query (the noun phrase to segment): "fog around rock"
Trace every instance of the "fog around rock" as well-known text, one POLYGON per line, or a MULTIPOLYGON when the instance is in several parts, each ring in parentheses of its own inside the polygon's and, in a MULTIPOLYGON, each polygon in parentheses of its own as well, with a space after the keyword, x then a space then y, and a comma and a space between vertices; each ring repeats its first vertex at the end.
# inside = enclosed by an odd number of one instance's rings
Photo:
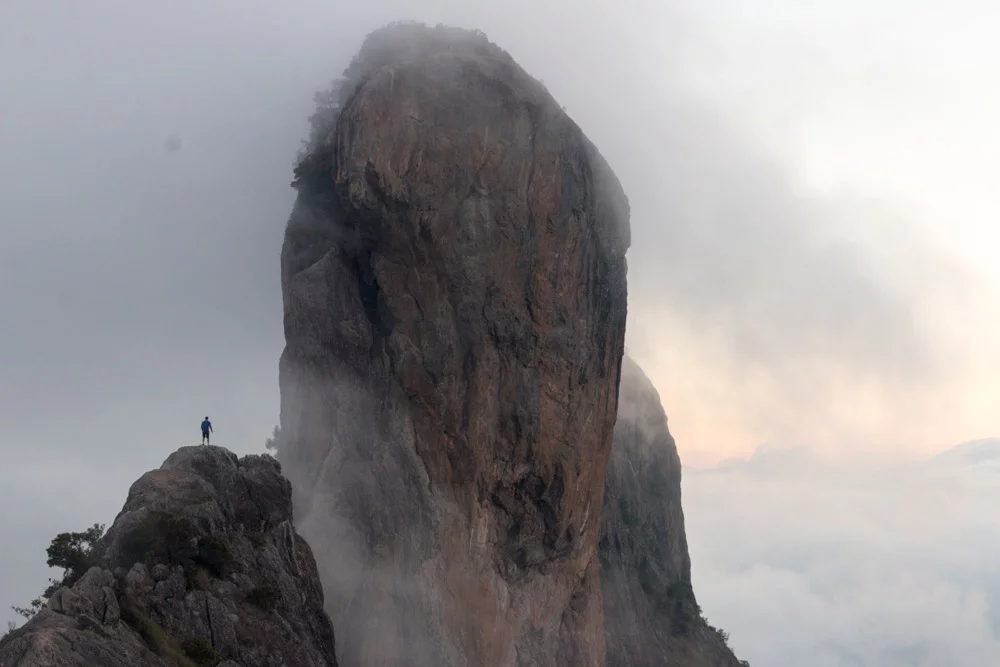
POLYGON ((384 0, 344 8, 311 1, 247 7, 245 3, 177 1, 154 9, 123 0, 33 2, 14 0, 0 6, 0 83, 5 91, 0 129, 0 370, 0 454, 0 564, 18 575, 0 579, 0 620, 15 619, 6 604, 25 604, 45 583, 44 549, 54 534, 112 519, 132 480, 178 446, 197 442, 197 424, 207 412, 216 426, 215 441, 239 453, 259 451, 278 416, 277 361, 282 345, 278 252, 294 193, 287 185, 315 92, 342 70, 368 30, 402 17, 482 28, 545 84, 607 157, 631 198, 633 235, 627 344, 661 393, 683 463, 705 465, 765 442, 808 442, 825 455, 854 461, 854 467, 833 477, 790 464, 782 477, 732 468, 711 478, 686 472, 685 499, 694 584, 708 616, 731 633, 735 651, 752 662, 777 655, 778 628, 799 626, 793 651, 836 645, 840 655, 885 655, 885 646, 906 646, 926 604, 905 604, 904 585, 873 575, 870 598, 861 586, 813 595, 799 573, 786 584, 766 577, 737 596, 743 557, 779 570, 855 535, 828 570, 864 572, 881 548, 939 581, 962 567, 968 583, 940 591, 968 616, 933 616, 958 644, 964 627, 971 647, 993 645, 976 592, 994 580, 978 519, 990 497, 965 470, 940 492, 957 547, 942 546, 911 525, 909 510, 931 494, 904 474, 869 478, 867 458, 908 459, 995 431, 996 301, 978 266, 944 254, 926 232, 928 225, 974 239, 967 221, 991 214, 992 168, 974 158, 991 150, 996 101, 981 91, 986 69, 963 67, 964 57, 985 64, 989 39, 972 40, 991 24, 968 2, 941 4, 899 26, 900 4, 885 3, 867 13, 860 2, 795 8, 788 3, 617 4, 518 1, 484 7, 450 0, 422 5, 384 0), (900 619, 899 625, 851 643, 855 628, 883 628, 852 608, 853 598, 877 620, 900 619), (788 491, 816 500, 815 517, 795 519, 788 491), (885 179, 868 188, 836 176, 847 171, 885 179), (754 596, 770 601, 783 585, 785 605, 756 606, 754 596), (868 526, 867 504, 883 507, 879 525, 868 526), (784 526, 773 550, 765 526, 784 526), (818 161, 832 173, 815 186, 818 161))

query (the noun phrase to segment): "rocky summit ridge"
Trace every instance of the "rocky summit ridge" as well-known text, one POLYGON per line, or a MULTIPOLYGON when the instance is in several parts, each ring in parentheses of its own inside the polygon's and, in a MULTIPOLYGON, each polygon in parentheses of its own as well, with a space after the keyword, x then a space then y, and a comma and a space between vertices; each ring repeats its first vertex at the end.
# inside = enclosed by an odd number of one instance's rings
POLYGON ((0 666, 9 667, 270 667, 278 666, 327 667, 337 666, 333 628, 323 608, 324 598, 312 552, 293 527, 291 488, 277 461, 267 454, 238 457, 227 450, 214 447, 184 447, 168 457, 160 468, 146 473, 130 487, 127 501, 105 536, 94 547, 93 564, 75 581, 56 590, 40 613, 0 642, 0 666))

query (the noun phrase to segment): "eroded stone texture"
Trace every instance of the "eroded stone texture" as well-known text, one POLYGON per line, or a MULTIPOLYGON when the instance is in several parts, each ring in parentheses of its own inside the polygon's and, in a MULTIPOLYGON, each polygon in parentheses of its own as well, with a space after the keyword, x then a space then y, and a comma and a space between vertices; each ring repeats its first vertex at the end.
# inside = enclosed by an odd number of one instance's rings
POLYGON ((243 667, 273 667, 277 665, 336 667, 333 627, 323 608, 324 597, 312 552, 292 526, 291 488, 277 461, 268 455, 239 457, 219 447, 185 447, 172 454, 160 469, 147 473, 132 485, 124 508, 97 547, 98 564, 70 587, 59 588, 39 614, 13 633, 0 645, 0 665, 7 667, 159 667, 192 665, 183 643, 199 640, 221 659, 243 667))
POLYGON ((741 667, 739 663, 717 631, 708 626, 699 609, 691 584, 691 569, 681 503, 681 464, 660 398, 654 386, 632 359, 626 357, 622 367, 617 424, 606 479, 600 543, 601 574, 604 602, 608 667, 741 667))
POLYGON ((604 475, 614 426, 626 315, 626 252, 629 242, 628 203, 618 181, 592 144, 549 94, 502 50, 472 32, 399 25, 371 35, 351 68, 340 117, 298 169, 299 196, 289 220, 282 256, 286 346, 280 363, 282 448, 279 456, 295 486, 299 527, 316 552, 344 665, 603 666, 605 653, 597 546, 604 475))

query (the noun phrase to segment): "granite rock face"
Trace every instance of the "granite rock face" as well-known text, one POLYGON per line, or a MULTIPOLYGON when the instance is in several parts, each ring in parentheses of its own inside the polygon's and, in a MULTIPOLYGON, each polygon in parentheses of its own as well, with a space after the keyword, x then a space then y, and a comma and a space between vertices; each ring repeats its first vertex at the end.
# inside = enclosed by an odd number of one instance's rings
POLYGON ((667 664, 673 667, 741 667, 719 632, 708 625, 702 616, 691 585, 690 565, 681 500, 681 464, 660 398, 654 386, 632 359, 625 357, 622 369, 618 414, 611 456, 608 466, 601 523, 600 552, 608 667, 648 667, 667 664))
POLYGON ((291 488, 277 461, 268 455, 239 457, 219 447, 185 447, 172 454, 158 470, 150 471, 133 484, 123 509, 96 548, 96 564, 71 586, 59 589, 37 615, 0 645, 0 666, 9 667, 187 667, 202 664, 254 667, 289 665, 308 667, 336 667, 333 628, 323 608, 324 597, 312 552, 292 526, 291 488))
POLYGON ((605 470, 612 441, 626 318, 626 250, 629 244, 628 203, 620 185, 595 148, 543 87, 481 34, 443 28, 395 26, 371 34, 346 74, 338 111, 297 169, 298 198, 288 222, 282 256, 286 347, 281 358, 281 462, 294 485, 298 526, 315 551, 339 642, 340 660, 347 665, 475 666, 604 665, 605 653, 597 548, 605 470))

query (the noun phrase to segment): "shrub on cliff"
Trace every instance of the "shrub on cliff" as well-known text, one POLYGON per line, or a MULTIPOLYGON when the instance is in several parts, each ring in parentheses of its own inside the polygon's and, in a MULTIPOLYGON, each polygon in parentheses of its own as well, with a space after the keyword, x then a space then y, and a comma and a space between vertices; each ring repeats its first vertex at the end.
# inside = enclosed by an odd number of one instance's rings
POLYGON ((194 637, 183 642, 181 646, 184 654, 200 667, 213 667, 219 663, 220 659, 218 655, 215 651, 210 641, 203 637, 194 637))
POLYGON ((13 622, 8 622, 8 627, 6 631, 0 638, 0 645, 3 645, 5 642, 12 634, 17 628, 17 625, 13 622))
POLYGON ((268 612, 273 610, 277 605, 280 595, 276 589, 268 586, 262 586, 252 589, 247 595, 247 600, 260 609, 268 612))
POLYGON ((278 452, 281 446, 281 429, 280 425, 275 425, 272 432, 272 435, 265 440, 265 448, 269 451, 278 452))
POLYGON ((417 54, 438 49, 442 35, 446 35, 453 44, 470 43, 482 49, 501 51, 482 30, 465 30, 442 25, 432 27, 411 21, 395 21, 369 35, 358 54, 354 56, 341 76, 331 81, 328 87, 315 93, 313 99, 316 106, 314 112, 309 118, 310 130, 308 139, 303 141, 296 162, 300 167, 308 165, 307 158, 323 144, 334 130, 341 109, 367 74, 378 67, 396 62, 402 53, 417 54))
POLYGON ((121 553, 132 563, 141 562, 149 566, 160 564, 183 567, 189 581, 195 581, 198 568, 203 568, 218 579, 226 575, 231 561, 231 556, 225 543, 214 536, 198 536, 198 530, 190 520, 161 512, 151 512, 143 522, 124 537, 121 546, 121 553))
POLYGON ((11 607, 15 612, 24 617, 30 619, 44 606, 46 600, 62 586, 71 586, 85 574, 90 567, 96 564, 97 558, 95 551, 96 543, 104 536, 105 525, 96 524, 84 531, 61 533, 54 538, 47 549, 47 563, 49 567, 58 567, 63 569, 63 575, 57 579, 50 579, 50 584, 40 597, 34 599, 25 607, 11 607))

